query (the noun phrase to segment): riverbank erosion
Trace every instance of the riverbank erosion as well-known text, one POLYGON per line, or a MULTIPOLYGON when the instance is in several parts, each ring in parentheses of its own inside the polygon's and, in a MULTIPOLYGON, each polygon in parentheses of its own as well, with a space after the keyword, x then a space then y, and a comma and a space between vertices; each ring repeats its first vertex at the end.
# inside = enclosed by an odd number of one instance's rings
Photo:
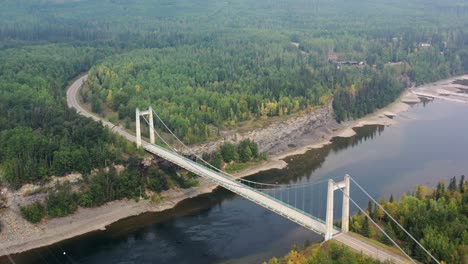
MULTIPOLYGON (((23 220, 18 209, 3 209, 0 213, 4 228, 0 234, 1 247, 0 254, 13 254, 48 245, 93 231, 105 229, 108 225, 119 220, 146 212, 157 212, 169 209, 177 205, 180 201, 206 193, 212 192, 217 186, 201 178, 199 187, 182 190, 170 190, 161 194, 161 200, 156 202, 145 200, 140 201, 126 200, 112 202, 100 207, 94 208, 80 209, 72 215, 62 218, 48 219, 34 225, 23 220)), ((250 138, 257 139, 261 149, 270 153, 270 159, 258 165, 235 174, 236 177, 242 177, 254 174, 260 171, 284 167, 288 165, 283 159, 290 155, 303 153, 312 148, 318 148, 330 143, 333 137, 348 137, 354 135, 353 127, 375 124, 384 125, 391 125, 395 123, 393 117, 407 110, 410 106, 403 102, 415 103, 420 100, 409 91, 403 94, 400 99, 387 107, 358 120, 338 124, 334 121, 333 113, 329 107, 319 109, 309 114, 275 122, 264 128, 246 132, 226 135, 226 140, 239 141, 250 136, 250 138)), ((77 108, 80 113, 86 115, 92 115, 84 110, 77 108)), ((76 93, 66 93, 72 95, 68 99, 76 97, 76 93)), ((117 127, 114 131, 120 131, 117 127)), ((78 78, 77 82, 83 80, 78 78)))

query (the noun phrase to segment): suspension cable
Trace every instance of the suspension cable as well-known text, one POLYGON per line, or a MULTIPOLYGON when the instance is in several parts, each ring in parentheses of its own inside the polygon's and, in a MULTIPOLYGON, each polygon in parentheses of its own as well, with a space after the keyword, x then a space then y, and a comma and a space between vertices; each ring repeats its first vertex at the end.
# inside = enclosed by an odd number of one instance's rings
MULTIPOLYGON (((156 129, 153 129, 154 133, 160 138, 167 147, 175 153, 177 153, 177 152, 174 147, 173 147, 158 133, 156 129)), ((240 184, 236 185, 233 184, 228 182, 222 182, 225 184, 229 186, 244 188, 248 189, 248 186, 244 186, 240 184)), ((204 174, 200 169, 192 164, 193 163, 188 162, 189 166, 193 168, 193 169, 201 174, 204 174)), ((149 121, 143 116, 142 116, 146 123, 149 125, 149 121)))
MULTIPOLYGON (((256 191, 259 193, 261 193, 270 197, 272 197, 266 193, 259 192, 255 188, 250 187, 240 182, 235 181, 233 178, 231 178, 226 175, 221 171, 222 172, 217 174, 229 181, 230 181, 234 180, 234 182, 238 184, 236 184, 229 182, 224 181, 222 182, 225 186, 222 187, 228 188, 226 186, 232 187, 235 188, 240 188, 247 189, 252 191, 256 191)), ((174 147, 173 147, 158 133, 156 129, 155 128, 154 133, 161 139, 165 145, 171 149, 176 156, 180 156, 174 147)), ((297 208, 293 207, 289 203, 285 203, 282 199, 279 200, 275 198, 272 199, 276 200, 284 204, 292 209, 301 213, 303 213, 307 214, 308 213, 297 208)), ((193 166, 195 165, 191 162, 187 162, 189 165, 191 167, 197 172, 201 175, 202 175, 206 174, 202 172, 198 166, 193 166)), ((149 121, 143 116, 143 118, 148 125, 149 125, 149 121)), ((289 190, 292 188, 287 188, 288 192, 288 201, 289 199, 289 190)), ((148 144, 152 145, 157 146, 154 144, 150 143, 148 144)), ((271 188, 276 190, 278 188, 271 188)), ((188 161, 185 157, 181 157, 184 158, 188 161)), ((234 192, 236 191, 232 190, 230 190, 234 192)), ((309 216, 313 217, 312 215, 309 216)), ((282 194, 282 192, 279 193, 282 194)), ((207 169, 209 168, 204 168, 207 169)))
POLYGON ((393 216, 384 209, 384 207, 379 204, 367 191, 350 176, 350 179, 357 185, 359 189, 371 199, 379 208, 383 210, 386 215, 404 231, 411 239, 429 255, 436 263, 440 264, 440 263, 434 256, 407 231, 393 216))
MULTIPOLYGON (((245 179, 240 179, 241 181, 256 184, 261 184, 267 186, 277 186, 275 187, 282 186, 286 186, 289 188, 298 188, 311 186, 316 185, 320 183, 326 182, 330 179, 323 179, 312 183, 310 182, 306 183, 292 184, 278 184, 262 183, 249 180, 245 179)), ((232 177, 233 176, 226 173, 227 175, 232 177)))
MULTIPOLYGON (((197 154, 189 147, 175 135, 175 133, 171 130, 157 113, 154 109, 152 111, 158 119, 163 125, 170 134, 186 149, 193 155, 208 166, 217 171, 230 177, 235 178, 234 176, 226 172, 225 172, 214 166, 205 160, 197 154)), ((252 181, 245 179, 236 179, 236 181, 248 182, 251 183, 256 184, 260 184, 266 186, 273 186, 276 188, 284 186, 287 188, 296 188, 295 185, 298 188, 317 184, 321 182, 328 181, 328 179, 317 182, 312 183, 314 184, 309 183, 303 184, 273 184, 263 183, 252 181)))
POLYGON ((416 264, 416 262, 399 246, 383 229, 366 213, 352 198, 348 195, 333 181, 333 183, 337 189, 339 189, 348 199, 352 201, 355 206, 373 223, 390 241, 408 258, 412 263, 416 264))
MULTIPOLYGON (((250 187, 246 185, 240 184, 242 183, 235 184, 228 182, 223 182, 223 184, 233 187, 248 189, 254 189, 255 191, 255 188, 250 187)), ((156 129, 154 131, 156 134, 163 142, 167 147, 175 153, 177 153, 177 152, 174 147, 173 147, 158 133, 156 129)), ((200 174, 204 174, 200 169, 189 162, 188 164, 196 171, 200 173, 200 174)), ((143 116, 142 116, 146 123, 149 125, 149 121, 143 116)), ((224 175, 220 174, 220 176, 227 177, 224 175)), ((228 179, 231 180, 233 179, 228 179)))

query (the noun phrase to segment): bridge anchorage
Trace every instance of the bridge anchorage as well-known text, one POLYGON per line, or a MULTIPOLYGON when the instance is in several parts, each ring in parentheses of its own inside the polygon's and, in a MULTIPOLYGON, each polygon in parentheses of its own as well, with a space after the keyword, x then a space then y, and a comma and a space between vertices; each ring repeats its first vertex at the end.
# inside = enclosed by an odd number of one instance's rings
POLYGON ((408 263, 405 259, 400 256, 384 251, 375 246, 347 234, 349 230, 349 205, 350 201, 394 244, 411 263, 416 263, 365 211, 350 196, 350 180, 393 221, 421 248, 437 263, 441 263, 399 223, 367 192, 350 175, 345 175, 344 180, 336 183, 333 179, 328 180, 326 207, 326 221, 312 215, 312 209, 320 209, 320 205, 323 200, 314 202, 311 200, 307 201, 311 211, 307 211, 305 198, 308 191, 308 196, 312 199, 313 194, 312 187, 322 182, 299 184, 273 184, 256 182, 244 179, 237 179, 233 176, 213 166, 198 155, 178 138, 151 107, 146 111, 136 110, 136 139, 130 139, 135 140, 138 148, 143 147, 145 150, 215 183, 216 184, 253 202, 312 231, 324 236, 325 241, 334 239, 369 256, 383 261, 390 260, 396 263, 408 263), (189 159, 178 153, 175 148, 168 143, 154 127, 154 116, 160 121, 163 126, 189 153, 197 158, 198 162, 189 159), (341 230, 333 225, 334 215, 334 193, 337 189, 343 193, 342 216, 342 225, 341 230), (144 119, 148 125, 150 132, 150 143, 142 141, 140 118, 144 119), (168 147, 164 148, 155 144, 155 134, 168 147), (302 207, 301 209, 300 196, 302 196, 302 207), (291 200, 290 191, 294 192, 291 200), (299 204, 297 199, 299 194, 299 204))

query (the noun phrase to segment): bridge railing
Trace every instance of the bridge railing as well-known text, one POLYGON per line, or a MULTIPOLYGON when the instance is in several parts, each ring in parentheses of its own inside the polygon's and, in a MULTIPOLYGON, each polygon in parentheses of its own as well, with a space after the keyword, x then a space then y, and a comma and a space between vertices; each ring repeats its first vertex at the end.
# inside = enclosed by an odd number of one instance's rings
MULTIPOLYGON (((325 221, 293 206, 264 192, 260 191, 245 184, 239 182, 234 178, 228 176, 212 169, 204 166, 176 152, 154 144, 146 143, 148 145, 170 153, 185 161, 191 165, 187 166, 167 157, 165 157, 175 164, 197 174, 204 174, 200 175, 213 181, 227 189, 233 192, 257 203, 263 204, 262 206, 281 214, 292 220, 290 216, 285 215, 277 210, 272 208, 268 205, 256 200, 244 193, 241 193, 233 187, 248 189, 267 198, 283 205, 290 209, 302 214, 320 223, 325 224, 325 221), (216 179, 207 175, 201 170, 197 169, 197 166, 201 166, 204 169, 209 171, 229 181, 229 183, 224 182, 216 179)), ((334 227, 337 231, 341 231, 341 229, 335 226, 334 227)), ((323 234, 323 231, 319 230, 315 230, 319 233, 323 234)), ((304 225, 311 227, 305 223, 298 223, 304 225)), ((296 222, 301 221, 296 219, 295 223, 296 222)))

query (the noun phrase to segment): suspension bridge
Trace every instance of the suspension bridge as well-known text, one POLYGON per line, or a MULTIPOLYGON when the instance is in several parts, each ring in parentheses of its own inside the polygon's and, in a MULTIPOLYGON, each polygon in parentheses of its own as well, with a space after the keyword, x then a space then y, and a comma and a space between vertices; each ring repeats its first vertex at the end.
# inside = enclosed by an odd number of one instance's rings
MULTIPOLYGON (((172 145, 166 144, 172 151, 163 148, 155 144, 155 132, 153 120, 153 111, 150 106, 149 110, 140 112, 137 108, 136 113, 136 141, 138 147, 142 147, 146 150, 200 176, 212 181, 221 186, 249 200, 297 223, 330 239, 341 231, 337 228, 333 227, 333 222, 329 221, 325 222, 293 206, 250 186, 241 180, 239 181, 232 177, 204 166, 187 158, 176 152, 172 145), (149 120, 145 119, 150 129, 150 142, 143 142, 141 138, 140 117, 145 115, 149 116, 149 120)), ((344 206, 345 216, 349 216, 349 200, 345 199, 348 204, 344 206)), ((347 232, 349 217, 343 217, 343 221, 345 227, 344 232, 347 232)), ((340 184, 343 188, 347 188, 349 193, 349 180, 340 184)), ((333 213, 333 199, 330 204, 330 212, 333 213)), ((158 133, 159 138, 167 143, 158 133)), ((332 221, 333 214, 330 218, 332 221)))
POLYGON ((311 187, 311 183, 301 184, 274 184, 262 183, 236 178, 213 166, 195 153, 178 138, 151 107, 143 112, 136 108, 136 132, 135 136, 129 133, 124 129, 100 118, 84 109, 77 101, 77 93, 88 76, 83 76, 72 84, 67 91, 67 100, 69 107, 76 109, 80 114, 101 122, 114 131, 149 152, 175 164, 199 176, 209 180, 224 188, 229 190, 271 211, 323 236, 327 240, 334 239, 368 256, 384 261, 389 260, 395 263, 416 263, 384 230, 375 223, 370 217, 350 196, 350 180, 378 206, 412 239, 437 263, 440 263, 406 230, 353 179, 347 174, 341 182, 336 182, 331 179, 327 181, 326 196, 326 214, 325 221, 313 215, 313 210, 309 211, 305 208, 317 206, 324 200, 306 203, 307 190, 311 187), (403 253, 399 255, 385 250, 376 245, 347 234, 349 229, 349 205, 350 201, 403 253), (188 152, 196 157, 199 162, 194 161, 180 154, 172 145, 168 143, 154 127, 154 115, 162 123, 164 127, 188 152), (342 208, 341 228, 334 226, 334 193, 338 189, 343 195, 342 208), (145 120, 149 128, 149 142, 143 141, 141 134, 141 117, 145 120), (156 136, 168 147, 162 147, 155 144, 156 136), (199 164, 200 160, 205 165, 199 164))

